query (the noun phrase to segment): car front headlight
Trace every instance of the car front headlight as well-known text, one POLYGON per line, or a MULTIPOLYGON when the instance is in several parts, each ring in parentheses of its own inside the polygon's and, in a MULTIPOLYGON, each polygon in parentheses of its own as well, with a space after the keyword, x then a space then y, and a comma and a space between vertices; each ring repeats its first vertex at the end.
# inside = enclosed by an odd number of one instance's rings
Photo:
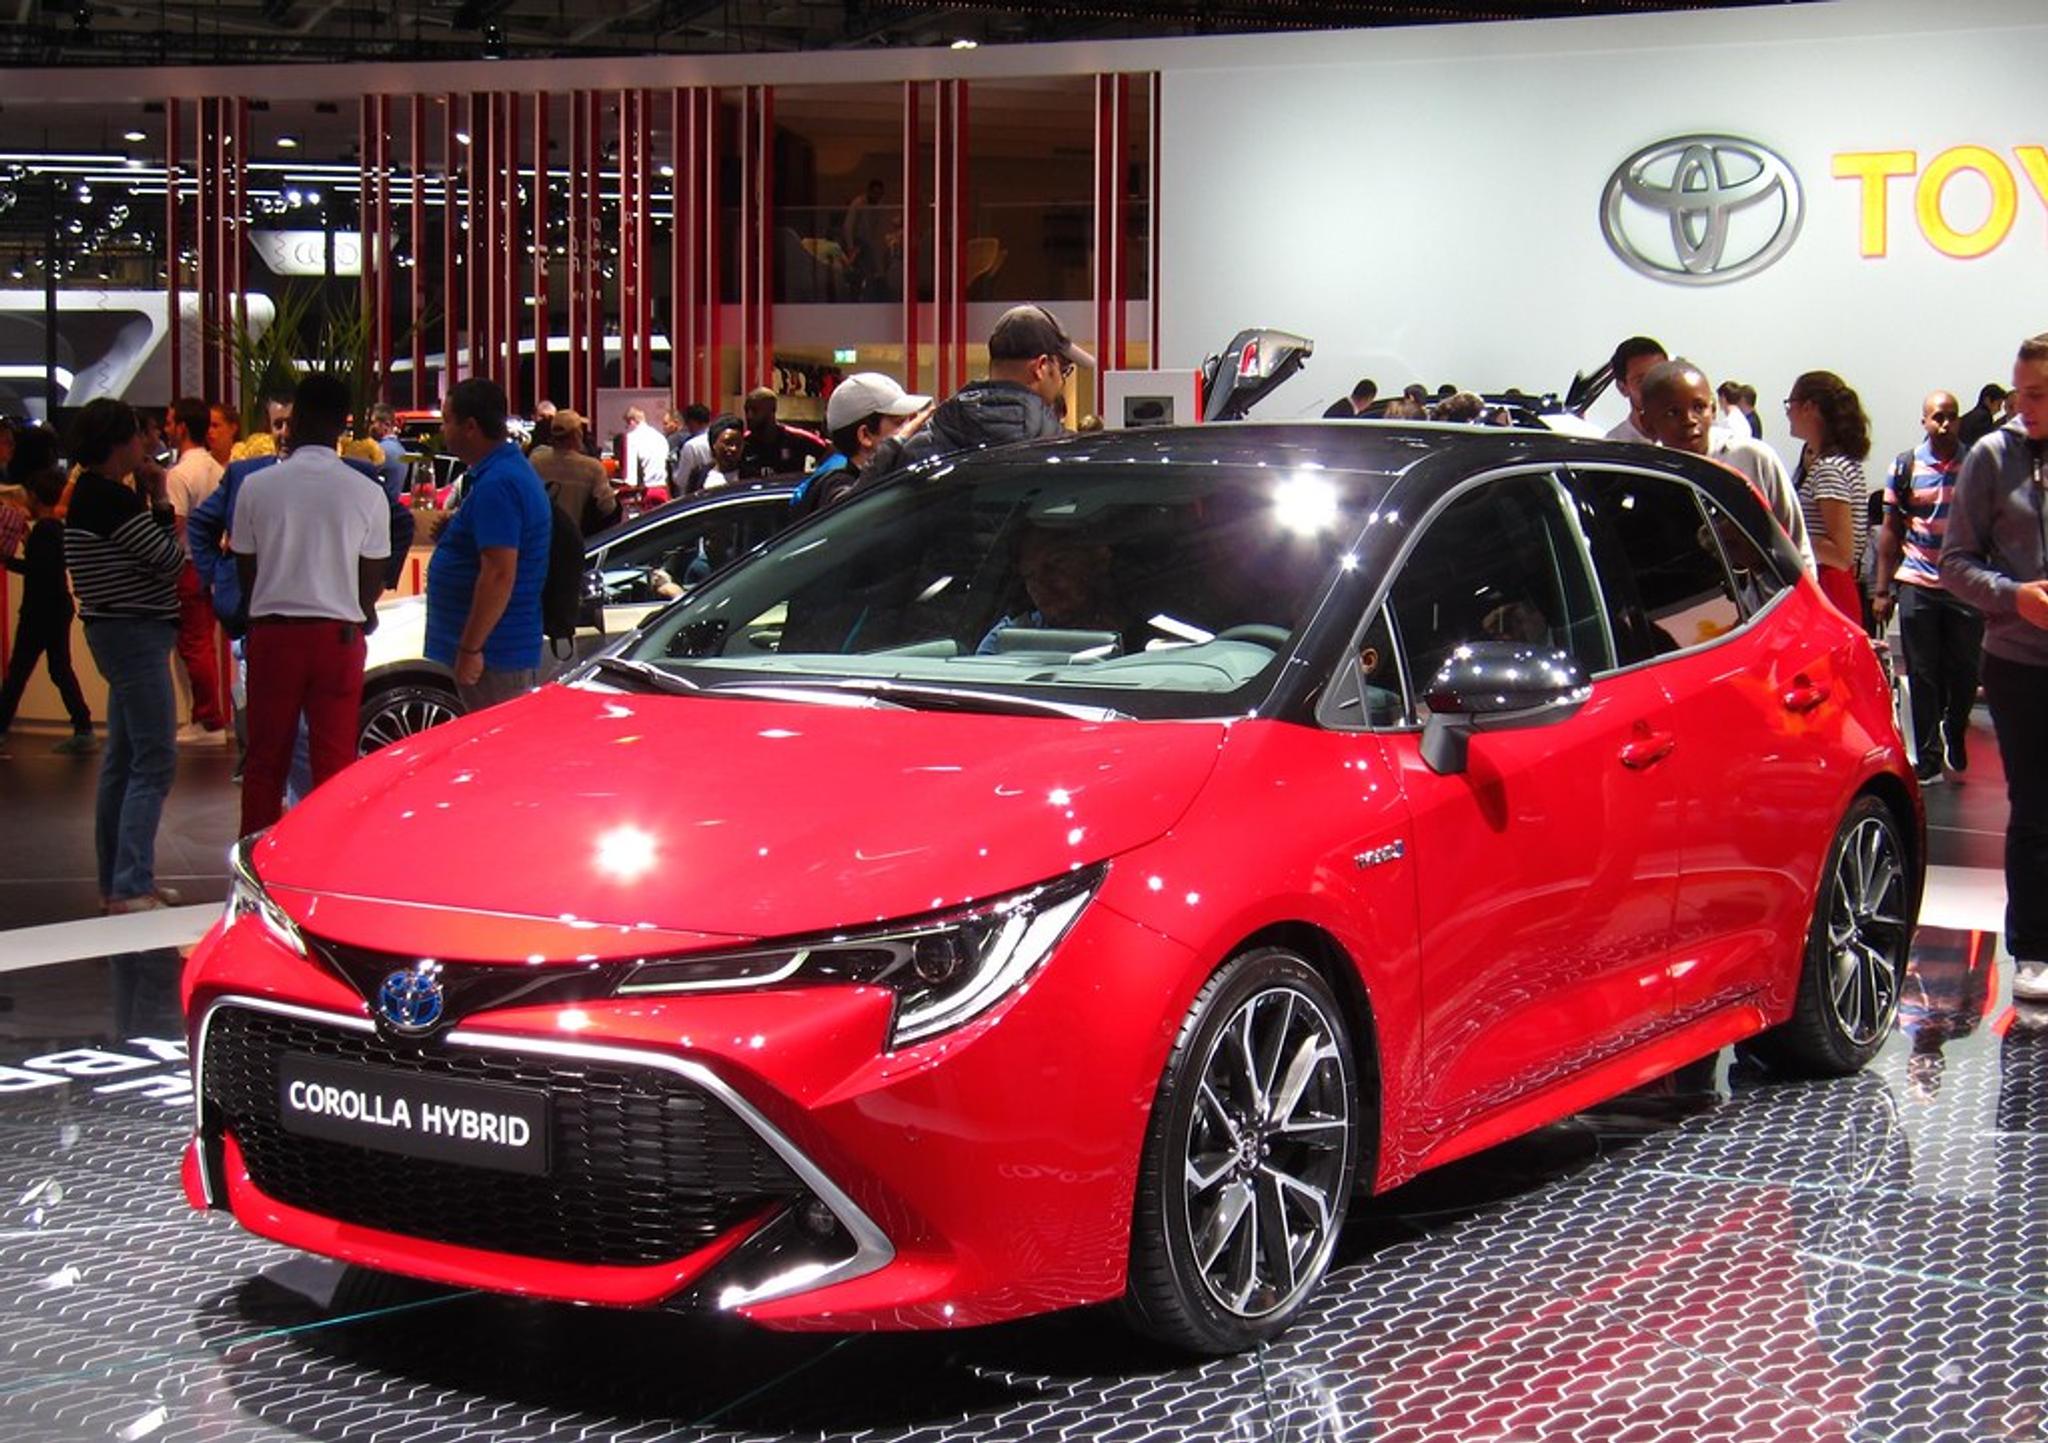
POLYGON ((231 927, 244 916, 259 921, 274 939, 302 958, 308 955, 304 939, 296 924, 268 894, 256 873, 251 859, 254 847, 262 833, 241 839, 230 852, 230 887, 226 905, 226 923, 231 927))
POLYGON ((734 989, 809 978, 889 987, 898 995, 889 1045, 893 1048, 951 1030, 982 1014, 1023 984, 1054 950, 1100 886, 1106 869, 1099 865, 1000 898, 913 921, 749 951, 641 963, 617 989, 623 995, 734 989))

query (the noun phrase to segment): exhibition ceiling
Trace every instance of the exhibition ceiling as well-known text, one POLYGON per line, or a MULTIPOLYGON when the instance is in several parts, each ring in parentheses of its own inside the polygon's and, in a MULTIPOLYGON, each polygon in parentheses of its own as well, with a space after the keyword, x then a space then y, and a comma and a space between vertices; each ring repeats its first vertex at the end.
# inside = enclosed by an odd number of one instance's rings
POLYGON ((0 28, 0 65, 59 66, 321 63, 394 59, 442 61, 570 55, 750 53, 987 44, 1376 27, 1732 8, 1762 0, 1683 3, 1679 0, 1444 0, 1407 4, 1354 0, 1089 0, 1054 6, 1038 0, 973 0, 966 4, 926 5, 890 0, 723 0, 408 0, 382 5, 363 0, 5 0, 0 9, 12 23, 0 28))

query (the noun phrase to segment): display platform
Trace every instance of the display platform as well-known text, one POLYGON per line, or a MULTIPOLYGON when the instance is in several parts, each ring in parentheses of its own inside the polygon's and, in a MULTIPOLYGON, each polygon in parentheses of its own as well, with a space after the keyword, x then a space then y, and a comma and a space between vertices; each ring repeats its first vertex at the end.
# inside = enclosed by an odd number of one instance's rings
POLYGON ((283 1250, 183 1205, 174 1175, 189 1116, 172 952, 92 959, 0 975, 0 1438, 12 1440, 342 1440, 821 1439, 1627 1440, 2040 1439, 2048 1429, 2048 1009, 2014 1008, 1993 933, 1923 928, 1899 1032, 1867 1074, 1827 1084, 1776 1083, 1730 1052, 1665 1083, 1431 1175, 1361 1209, 1309 1320, 1257 1355, 1196 1363, 1132 1342, 1106 1310, 952 1335, 774 1336, 707 1314, 617 1313, 396 1284, 283 1250))

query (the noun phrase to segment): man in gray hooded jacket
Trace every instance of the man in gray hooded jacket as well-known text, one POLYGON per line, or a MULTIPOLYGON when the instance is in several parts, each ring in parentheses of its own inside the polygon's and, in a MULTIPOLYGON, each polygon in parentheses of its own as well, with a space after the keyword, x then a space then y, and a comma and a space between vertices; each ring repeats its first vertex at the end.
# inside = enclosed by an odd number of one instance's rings
POLYGON ((1959 474, 1940 562, 1941 579, 1950 592, 1981 612, 1985 620, 1982 678, 2007 779, 2010 818, 2005 847, 2006 941, 2017 965, 2012 995, 2021 1001, 2048 1002, 2048 333, 2022 342, 2014 368, 2015 419, 1970 447, 1959 474))

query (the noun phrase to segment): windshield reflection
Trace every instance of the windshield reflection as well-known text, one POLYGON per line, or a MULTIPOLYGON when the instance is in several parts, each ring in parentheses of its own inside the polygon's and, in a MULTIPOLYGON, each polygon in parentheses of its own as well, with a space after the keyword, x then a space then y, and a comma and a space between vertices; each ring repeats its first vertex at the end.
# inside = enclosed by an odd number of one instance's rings
POLYGON ((1145 717, 1239 714, 1263 697, 1386 486, 1381 475, 1234 466, 1143 467, 1030 461, 959 465, 887 486, 826 514, 654 621, 626 655, 702 685, 859 679, 984 695, 1026 692, 1145 717))

